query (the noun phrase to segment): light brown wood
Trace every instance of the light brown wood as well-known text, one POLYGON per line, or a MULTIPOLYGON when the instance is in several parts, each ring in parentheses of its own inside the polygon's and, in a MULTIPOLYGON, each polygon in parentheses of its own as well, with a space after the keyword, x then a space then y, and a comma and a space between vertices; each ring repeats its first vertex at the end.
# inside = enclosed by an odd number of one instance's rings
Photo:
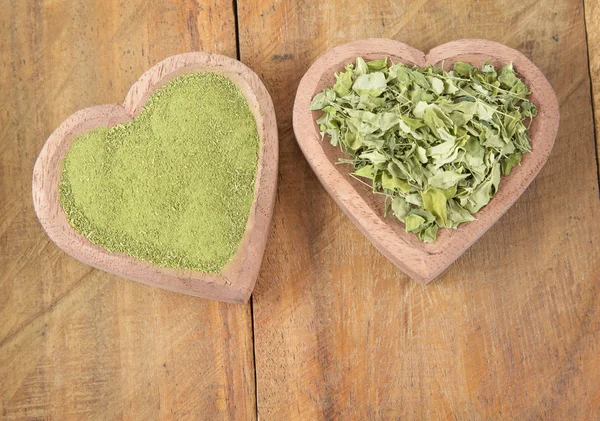
POLYGON ((53 244, 36 218, 31 193, 32 174, 35 160, 48 136, 65 118, 77 110, 96 104, 122 102, 132 84, 150 67, 166 57, 189 51, 204 50, 236 57, 235 18, 231 0, 183 1, 112 0, 90 1, 0 0, 0 222, 0 420, 200 420, 256 420, 251 305, 224 304, 154 288, 94 269, 74 259, 53 244))
MULTIPOLYGON (((47 137, 66 116, 89 105, 119 102, 142 72, 165 57, 188 51, 212 51, 235 57, 235 18, 231 1, 68 1, 0 0, 0 345, 0 420, 256 420, 256 398, 261 420, 600 420, 600 262, 597 258, 600 239, 600 210, 582 1, 395 1, 238 1, 241 59, 261 76, 275 101, 281 147, 278 198, 261 273, 252 297, 255 322, 256 374, 254 370, 251 306, 212 302, 132 282, 83 265, 52 244, 35 217, 31 195, 31 176, 35 159, 47 137), (521 51, 543 71, 556 91, 561 109, 560 130, 548 162, 515 205, 436 281, 424 286, 414 283, 378 252, 331 199, 302 155, 291 129, 294 92, 303 74, 319 55, 341 43, 368 37, 399 39, 424 51, 456 38, 489 38, 521 51)), ((585 6, 591 63, 598 33, 592 1, 585 6)))
POLYGON ((493 41, 481 40, 465 40, 453 41, 434 48, 427 55, 401 42, 387 39, 365 39, 337 46, 317 59, 303 77, 297 91, 293 113, 294 132, 304 155, 325 188, 345 213, 385 257, 416 281, 423 283, 431 282, 476 241, 500 218, 525 190, 541 169, 551 152, 558 129, 559 115, 558 102, 551 86, 538 68, 520 52, 493 41), (392 216, 384 218, 385 203, 381 195, 374 195, 370 189, 349 175, 347 167, 336 164, 345 154, 322 139, 316 121, 323 112, 310 111, 309 106, 314 96, 335 83, 334 73, 342 71, 347 64, 355 61, 357 56, 367 59, 389 58, 394 62, 401 62, 413 66, 442 65, 448 70, 455 61, 466 61, 478 67, 489 59, 497 67, 512 62, 516 71, 531 90, 531 101, 538 107, 538 114, 528 131, 532 145, 532 152, 525 155, 521 164, 507 177, 503 177, 498 192, 487 205, 475 215, 476 220, 471 223, 463 224, 455 230, 441 230, 436 241, 432 243, 423 243, 412 233, 406 232, 402 223, 392 216))
POLYGON ((589 0, 585 2, 585 13, 587 41, 589 62, 589 68, 593 93, 593 106, 595 121, 595 128, 596 148, 598 171, 598 179, 600 184, 600 148, 598 145, 600 141, 600 5, 599 1, 589 0))
POLYGON ((258 275, 270 226, 274 204, 277 179, 278 145, 275 115, 271 98, 257 75, 240 62, 223 55, 199 52, 192 52, 167 58, 149 69, 131 88, 123 104, 101 105, 78 111, 65 120, 49 137, 36 162, 33 174, 33 201, 38 218, 49 236, 60 248, 82 262, 111 273, 149 285, 199 297, 236 303, 247 303, 258 275), (151 94, 174 78, 183 74, 206 71, 222 74, 234 82, 247 99, 256 119, 259 136, 261 140, 255 186, 255 198, 251 208, 245 234, 235 255, 221 273, 216 275, 190 270, 166 268, 119 253, 113 253, 91 242, 75 230, 68 222, 59 200, 58 190, 63 159, 75 137, 97 127, 106 126, 110 127, 136 118, 151 94))
POLYGON ((253 296, 258 407, 261 420, 553 420, 600 420, 600 261, 597 257, 600 240, 600 213, 582 2, 578 1, 413 1, 304 1, 238 0, 241 59, 262 77, 277 106, 281 153, 278 198, 265 259, 253 296), (327 193, 304 158, 293 135, 291 122, 294 92, 307 69, 322 54, 339 44, 372 36, 395 39, 424 51, 459 38, 488 38, 518 50, 538 66, 551 83, 559 100, 561 115, 559 133, 549 159, 537 177, 506 214, 434 282, 420 286, 389 262, 360 232, 327 193))

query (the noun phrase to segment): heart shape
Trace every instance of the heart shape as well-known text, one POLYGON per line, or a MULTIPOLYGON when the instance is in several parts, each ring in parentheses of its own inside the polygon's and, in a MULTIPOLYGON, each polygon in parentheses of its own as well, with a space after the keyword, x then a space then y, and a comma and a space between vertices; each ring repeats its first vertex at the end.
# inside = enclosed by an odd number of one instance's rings
POLYGON ((325 188, 345 213, 382 254, 417 282, 428 283, 440 274, 495 223, 521 195, 543 166, 551 152, 558 129, 559 109, 557 98, 551 86, 539 69, 520 52, 498 43, 486 40, 459 40, 440 45, 426 54, 401 42, 387 39, 364 39, 335 47, 317 59, 302 78, 296 95, 293 112, 293 127, 299 145, 309 163, 325 188), (406 232, 402 223, 392 216, 384 218, 384 201, 365 186, 348 175, 348 169, 334 163, 344 155, 340 150, 321 140, 319 128, 315 121, 321 115, 320 111, 309 111, 311 100, 318 93, 335 83, 334 73, 343 70, 346 64, 355 61, 358 56, 371 60, 389 57, 395 62, 399 61, 409 65, 441 65, 446 69, 459 60, 479 66, 489 59, 496 67, 512 62, 515 70, 531 91, 530 100, 537 106, 538 114, 528 131, 531 139, 532 152, 524 155, 521 165, 514 168, 510 175, 502 178, 499 189, 488 205, 475 214, 476 220, 462 225, 455 230, 440 230, 437 240, 432 243, 422 243, 414 234, 406 232))
POLYGON ((35 211, 43 227, 49 236, 61 249, 82 262, 107 272, 146 284, 194 296, 236 303, 245 303, 249 299, 258 275, 267 239, 275 201, 278 165, 278 137, 276 121, 272 100, 258 76, 241 62, 222 55, 200 52, 193 52, 170 57, 158 63, 142 75, 129 91, 123 104, 111 104, 95 106, 78 111, 65 120, 49 137, 39 155, 34 168, 32 189, 35 211), (99 127, 110 127, 135 119, 152 93, 183 73, 215 72, 231 79, 246 98, 256 120, 260 141, 254 196, 244 234, 237 252, 219 274, 209 274, 186 269, 166 268, 119 253, 113 253, 92 243, 76 231, 68 222, 59 200, 59 186, 62 162, 74 139, 79 135, 99 127))

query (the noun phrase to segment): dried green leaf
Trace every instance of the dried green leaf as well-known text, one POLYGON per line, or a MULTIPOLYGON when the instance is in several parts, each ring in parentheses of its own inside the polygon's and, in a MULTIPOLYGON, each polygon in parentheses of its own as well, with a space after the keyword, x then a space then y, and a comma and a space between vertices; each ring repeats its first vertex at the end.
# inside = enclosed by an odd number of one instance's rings
POLYGON ((352 86, 352 89, 356 92, 361 95, 368 95, 372 96, 377 97, 383 93, 387 88, 387 82, 384 74, 379 72, 375 72, 377 73, 362 74, 357 77, 352 86))
POLYGON ((403 221, 406 216, 410 211, 411 207, 409 203, 401 196, 398 196, 393 198, 391 205, 394 214, 399 220, 403 221))
POLYGON ((446 197, 443 191, 437 188, 430 186, 428 189, 421 193, 423 204, 424 209, 432 213, 435 217, 437 222, 440 226, 445 227, 447 218, 446 201, 446 197))
POLYGON ((403 193, 407 193, 412 189, 409 183, 399 178, 395 177, 391 175, 387 172, 383 170, 381 179, 382 187, 388 190, 393 190, 397 189, 403 193))
POLYGON ((347 95, 351 92, 352 84, 352 66, 348 65, 345 72, 335 73, 336 82, 333 89, 338 95, 342 97, 347 95))
POLYGON ((355 175, 367 178, 372 179, 374 178, 372 173, 373 167, 373 165, 365 165, 359 169, 354 172, 355 175))

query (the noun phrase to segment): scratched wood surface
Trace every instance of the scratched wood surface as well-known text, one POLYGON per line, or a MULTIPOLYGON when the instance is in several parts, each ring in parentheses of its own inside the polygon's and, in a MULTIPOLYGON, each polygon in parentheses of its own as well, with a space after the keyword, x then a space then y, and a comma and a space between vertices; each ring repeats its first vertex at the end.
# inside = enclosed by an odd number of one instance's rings
POLYGON ((373 0, 368 2, 307 0, 303 1, 238 0, 241 59, 263 77, 277 107, 280 136, 280 183, 273 230, 254 297, 255 345, 259 418, 266 420, 393 419, 450 419, 473 420, 497 419, 600 420, 600 263, 598 255, 600 236, 600 210, 583 8, 581 1, 424 1, 418 2, 373 0), (521 51, 537 64, 554 86, 561 105, 561 125, 556 144, 545 168, 515 206, 439 280, 427 286, 416 285, 384 259, 332 202, 307 165, 292 135, 291 116, 294 92, 303 73, 317 56, 339 43, 367 37, 391 37, 425 51, 456 38, 489 38, 521 51))
POLYGON ((595 92, 597 122, 600 108, 600 20, 597 2, 571 1, 422 1, 418 2, 290 0, 132 1, 0 0, 0 331, 0 418, 8 420, 236 419, 291 420, 368 419, 443 419, 600 420, 600 259, 600 211, 590 78, 595 92), (275 102, 280 134, 280 182, 273 227, 251 307, 218 304, 157 290, 95 271, 69 258, 51 243, 35 219, 31 201, 31 173, 36 156, 49 133, 71 112, 90 105, 121 101, 128 87, 144 70, 168 55, 201 49, 236 56, 236 7, 241 59, 263 78, 275 102), (542 69, 556 90, 561 106, 561 126, 555 147, 545 168, 515 206, 439 280, 425 287, 414 284, 385 260, 335 206, 306 164, 292 134, 291 113, 295 90, 304 71, 319 54, 344 41, 374 36, 396 38, 424 50, 459 37, 486 37, 522 51, 542 69))
POLYGON ((600 2, 596 0, 585 1, 585 11, 589 66, 592 88, 593 107, 595 120, 595 137, 597 146, 596 150, 599 167, 598 178, 600 181, 600 147, 598 147, 600 138, 600 2))
POLYGON ((231 0, 213 0, 199 4, 194 1, 121 1, 111 0, 81 1, 0 0, 0 317, 0 418, 8 420, 89 420, 254 419, 256 415, 250 306, 220 304, 147 287, 93 270, 61 252, 44 233, 34 215, 31 194, 31 178, 34 161, 48 135, 64 119, 78 109, 97 104, 121 102, 133 82, 147 69, 166 56, 199 49, 236 56, 235 17, 231 0))

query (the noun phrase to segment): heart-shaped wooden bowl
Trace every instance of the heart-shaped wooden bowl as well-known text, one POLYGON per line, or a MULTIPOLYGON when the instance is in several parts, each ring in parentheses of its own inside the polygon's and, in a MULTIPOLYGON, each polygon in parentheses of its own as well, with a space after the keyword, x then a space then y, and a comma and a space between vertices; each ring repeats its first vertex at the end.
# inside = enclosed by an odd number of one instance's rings
POLYGON ((419 283, 428 283, 440 274, 495 223, 519 197, 541 169, 550 154, 558 130, 559 110, 557 98, 551 86, 539 69, 520 52, 495 42, 484 40, 459 40, 440 45, 426 54, 403 43, 387 39, 365 39, 338 46, 318 58, 302 78, 296 96, 293 112, 293 127, 298 142, 307 160, 326 189, 345 213, 367 237, 389 260, 419 283), (442 66, 447 69, 457 61, 464 61, 478 66, 490 58, 492 65, 498 66, 512 62, 516 71, 532 92, 530 99, 537 106, 538 114, 528 131, 531 138, 532 152, 525 155, 520 166, 515 167, 509 176, 502 178, 499 189, 488 205, 475 215, 476 221, 464 224, 455 230, 441 229, 434 243, 422 243, 414 234, 405 232, 404 224, 392 216, 384 217, 384 202, 381 195, 374 195, 371 190, 348 175, 350 168, 346 165, 335 165, 338 158, 343 156, 339 149, 330 145, 328 139, 322 140, 315 120, 321 115, 321 111, 308 111, 311 100, 318 93, 335 83, 334 73, 343 70, 347 63, 354 62, 358 56, 368 59, 390 58, 395 62, 421 66, 432 64, 442 66))
POLYGON ((267 239, 275 201, 278 166, 278 137, 276 119, 271 98, 258 76, 241 62, 225 56, 201 52, 193 52, 170 57, 158 63, 142 75, 129 91, 123 104, 98 105, 78 111, 65 120, 48 138, 36 162, 33 175, 33 198, 35 210, 40 221, 49 236, 61 249, 82 262, 107 272, 150 285, 185 294, 216 300, 239 303, 247 302, 257 279, 267 239), (255 197, 240 247, 228 265, 217 275, 182 269, 165 268, 118 253, 114 253, 94 244, 74 230, 68 222, 59 201, 59 183, 63 159, 75 137, 80 134, 101 126, 113 126, 136 117, 152 93, 175 77, 185 74, 205 71, 219 73, 231 79, 246 97, 256 119, 259 136, 261 140, 255 186, 255 197))

